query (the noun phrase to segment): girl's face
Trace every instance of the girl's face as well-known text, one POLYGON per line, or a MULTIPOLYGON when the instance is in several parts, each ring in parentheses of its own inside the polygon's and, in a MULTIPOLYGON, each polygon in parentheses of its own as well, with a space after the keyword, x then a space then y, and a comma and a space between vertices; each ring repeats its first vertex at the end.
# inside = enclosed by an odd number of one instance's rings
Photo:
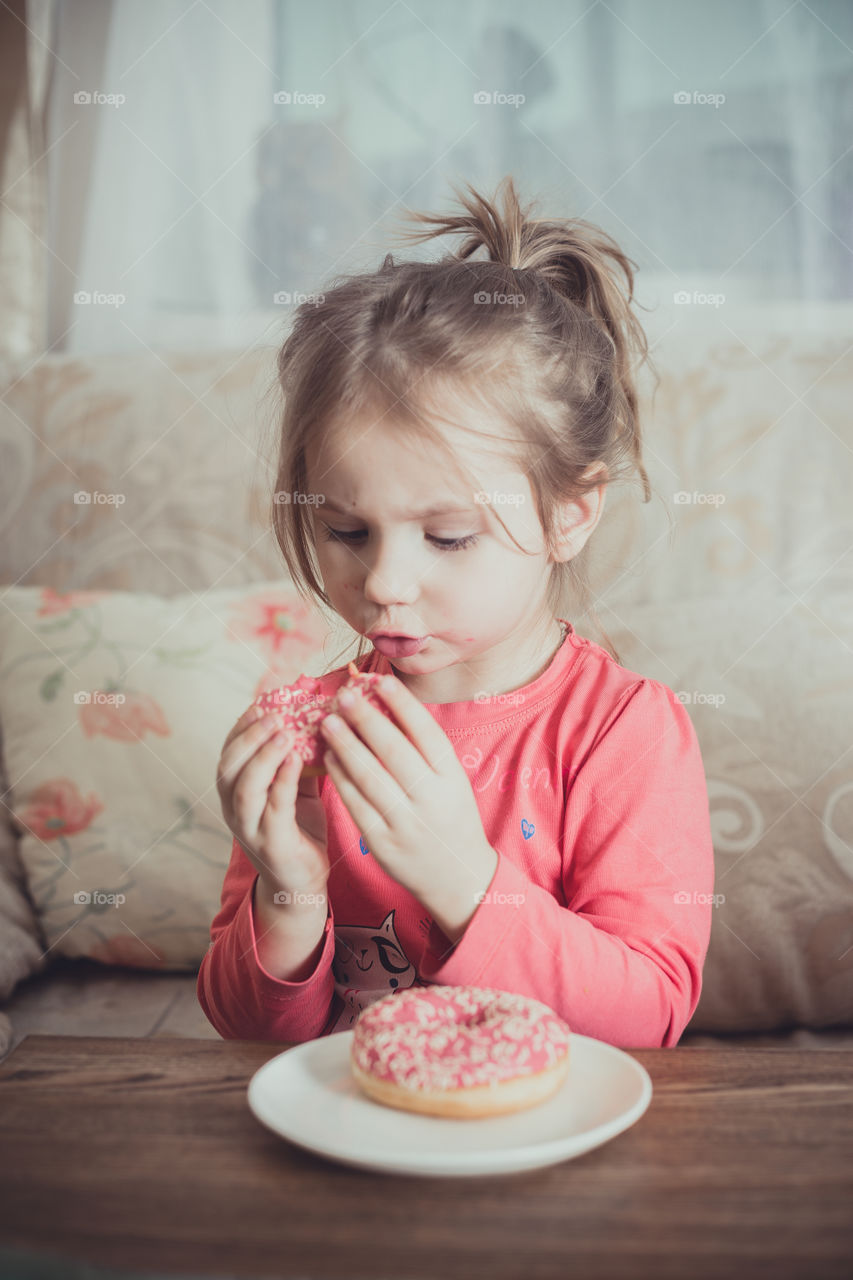
MULTIPOLYGON (((528 682, 544 669, 559 644, 560 626, 544 607, 550 561, 527 479, 494 456, 471 448, 471 436, 447 427, 444 434, 460 462, 481 479, 483 490, 474 490, 452 471, 441 454, 431 456, 428 445, 416 447, 393 430, 392 414, 378 421, 369 413, 347 421, 347 430, 306 449, 308 500, 314 523, 318 565, 324 588, 336 612, 357 632, 372 637, 378 631, 424 639, 421 648, 409 656, 386 653, 395 672, 422 701, 435 703, 473 699, 479 693, 503 692, 528 682), (496 509, 523 548, 516 546, 493 514, 496 509)), ((469 409, 465 420, 477 423, 469 409)))

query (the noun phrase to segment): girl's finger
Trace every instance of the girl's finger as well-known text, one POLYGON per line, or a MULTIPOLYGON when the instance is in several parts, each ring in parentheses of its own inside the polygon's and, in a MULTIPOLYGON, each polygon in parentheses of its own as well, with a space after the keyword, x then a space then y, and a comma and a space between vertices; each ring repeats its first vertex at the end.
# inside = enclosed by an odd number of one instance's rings
POLYGON ((297 751, 290 749, 284 759, 278 765, 268 792, 267 812, 272 811, 272 815, 284 813, 293 814, 299 778, 303 763, 301 757, 297 751))
POLYGON ((217 770, 217 785, 224 784, 229 785, 262 743, 282 727, 275 715, 265 715, 256 721, 249 721, 246 727, 223 747, 217 770))
POLYGON ((376 684, 375 689, 393 714, 400 727, 435 772, 440 772, 448 760, 448 753, 455 754, 447 736, 427 709, 398 678, 386 675, 376 684))
MULTIPOLYGON (((331 759, 357 789, 361 797, 377 811, 385 815, 389 814, 406 799, 405 787, 396 780, 395 774, 386 769, 378 757, 346 725, 340 732, 333 734, 323 734, 326 748, 331 748, 331 759)), ((384 717, 370 709, 381 724, 376 727, 381 733, 390 728, 384 717)), ((417 774, 422 775, 428 771, 428 765, 420 758, 417 774)), ((392 767, 402 776, 408 771, 400 767, 398 759, 394 759, 392 767)), ((395 735, 398 730, 390 729, 395 735)))
POLYGON ((229 746, 231 742, 251 724, 261 719, 264 713, 262 709, 253 704, 243 713, 235 723, 224 740, 223 747, 223 751, 229 746))
POLYGON ((290 741, 279 739, 276 733, 255 755, 238 776, 231 797, 231 808, 238 824, 253 837, 260 829, 269 800, 269 793, 278 772, 292 745, 290 741))
POLYGON ((328 772, 345 806, 359 829, 364 832, 381 821, 383 826, 387 825, 383 816, 371 805, 351 779, 335 752, 330 750, 324 754, 324 762, 328 772))

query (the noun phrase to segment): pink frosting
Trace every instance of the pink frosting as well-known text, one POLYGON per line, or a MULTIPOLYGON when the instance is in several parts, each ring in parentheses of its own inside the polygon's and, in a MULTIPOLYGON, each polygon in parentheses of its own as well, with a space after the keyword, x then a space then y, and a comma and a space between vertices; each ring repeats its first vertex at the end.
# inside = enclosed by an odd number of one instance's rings
POLYGON ((376 682, 382 678, 381 674, 360 672, 351 661, 348 665, 349 676, 343 677, 331 693, 324 692, 324 684, 328 688, 328 678, 301 675, 292 684, 266 691, 257 697, 253 703, 266 711, 278 711, 285 716, 284 728, 296 732, 297 736, 294 746, 308 766, 324 769, 323 756, 330 746, 318 733, 322 719, 334 711, 339 711, 338 694, 344 688, 355 688, 390 719, 390 712, 381 697, 373 692, 376 682))
POLYGON ((568 1052, 570 1029, 546 1004, 521 995, 485 988, 432 985, 404 989, 381 998, 362 1012, 355 1026, 351 1051, 352 1060, 362 1071, 412 1090, 443 1091, 499 1083, 513 1078, 538 1073, 556 1064, 568 1052))

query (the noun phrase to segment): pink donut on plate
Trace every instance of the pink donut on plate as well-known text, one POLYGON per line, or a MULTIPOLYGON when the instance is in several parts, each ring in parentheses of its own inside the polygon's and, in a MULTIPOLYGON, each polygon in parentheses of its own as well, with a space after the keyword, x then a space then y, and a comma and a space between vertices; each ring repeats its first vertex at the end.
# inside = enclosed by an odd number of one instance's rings
POLYGON ((326 773, 323 756, 329 745, 319 733, 320 725, 325 717, 335 711, 339 711, 338 695, 343 688, 356 689, 391 720, 391 715, 381 696, 373 692, 376 682, 382 678, 381 674, 360 672, 352 661, 348 665, 348 674, 331 694, 323 692, 322 678, 301 675, 292 684, 266 691, 255 699, 253 705, 261 707, 264 712, 277 711, 285 716, 283 728, 293 731, 296 736, 293 746, 303 758, 302 776, 318 776, 326 773))
POLYGON ((364 1094, 388 1106, 435 1115, 462 1118, 485 1117, 520 1110, 540 1103, 555 1093, 569 1072, 570 1028, 544 1003, 521 995, 478 987, 433 985, 403 989, 379 999, 361 1013, 354 1027, 350 1058, 351 1071, 364 1094))

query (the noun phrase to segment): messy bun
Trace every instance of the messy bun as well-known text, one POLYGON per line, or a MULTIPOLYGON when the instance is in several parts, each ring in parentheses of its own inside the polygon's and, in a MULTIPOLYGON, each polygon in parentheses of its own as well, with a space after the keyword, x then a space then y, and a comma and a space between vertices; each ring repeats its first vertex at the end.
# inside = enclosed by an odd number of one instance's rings
POLYGON ((631 429, 635 431, 634 454, 646 501, 651 500, 650 486, 641 455, 635 371, 649 357, 645 332, 630 307, 634 299, 634 263, 610 236, 597 226, 582 219, 548 220, 529 217, 533 206, 521 207, 512 176, 506 176, 499 185, 491 203, 467 183, 468 195, 453 187, 454 194, 466 213, 441 215, 407 211, 404 215, 416 222, 434 226, 432 231, 400 231, 401 241, 417 243, 448 234, 462 234, 465 238, 452 257, 465 261, 484 248, 491 261, 519 271, 534 271, 566 300, 582 308, 605 329, 613 342, 615 371, 631 412, 631 429), (619 271, 625 276, 625 287, 619 281, 619 271))
MULTIPOLYGON (((375 272, 344 277, 316 303, 299 307, 292 330, 279 353, 278 372, 284 403, 276 490, 305 489, 305 445, 316 432, 339 429, 354 410, 370 407, 395 425, 447 451, 436 408, 447 402, 447 391, 460 391, 513 430, 491 436, 529 480, 548 546, 556 540, 561 507, 600 486, 637 472, 647 503, 652 492, 642 458, 636 375, 649 353, 645 335, 632 310, 635 265, 606 233, 586 221, 533 218, 520 204, 512 177, 507 176, 490 201, 469 185, 456 195, 461 211, 442 214, 406 211, 416 226, 396 233, 403 244, 431 241, 449 235, 462 237, 460 245, 436 261, 396 261, 389 253, 375 272)), ((294 582, 305 595, 330 604, 317 577, 312 556, 312 524, 303 505, 273 505, 273 528, 294 582)), ((579 606, 592 609, 587 563, 588 543, 571 561, 552 564, 545 605, 555 617, 579 606)))

